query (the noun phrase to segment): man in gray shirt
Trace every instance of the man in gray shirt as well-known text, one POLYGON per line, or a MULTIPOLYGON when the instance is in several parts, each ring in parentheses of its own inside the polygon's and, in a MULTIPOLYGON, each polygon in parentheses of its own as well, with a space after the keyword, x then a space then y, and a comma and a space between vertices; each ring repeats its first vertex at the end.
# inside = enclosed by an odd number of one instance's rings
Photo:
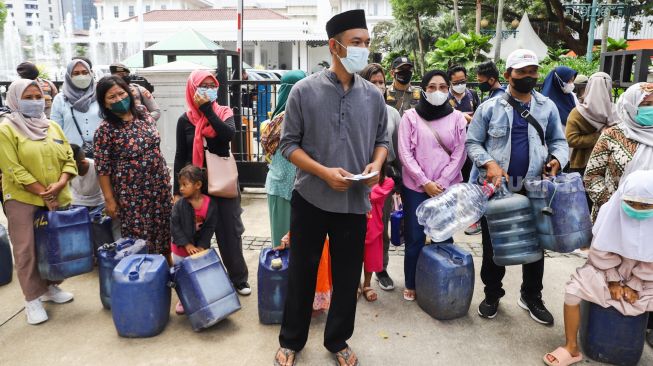
POLYGON ((366 66, 370 39, 363 10, 353 10, 334 16, 327 24, 330 51, 333 58, 332 67, 298 82, 291 91, 288 99, 280 146, 283 155, 299 168, 291 203, 290 245, 291 249, 288 290, 279 340, 281 347, 275 356, 275 365, 293 365, 296 355, 305 345, 309 332, 318 266, 327 234, 329 240, 333 278, 333 293, 323 343, 341 365, 358 365, 358 360, 346 343, 353 333, 357 298, 356 294, 361 274, 367 221, 366 214, 370 209, 369 188, 378 182, 378 175, 361 181, 353 181, 346 178, 361 173, 379 172, 387 155, 387 113, 383 97, 377 88, 356 74, 366 66))

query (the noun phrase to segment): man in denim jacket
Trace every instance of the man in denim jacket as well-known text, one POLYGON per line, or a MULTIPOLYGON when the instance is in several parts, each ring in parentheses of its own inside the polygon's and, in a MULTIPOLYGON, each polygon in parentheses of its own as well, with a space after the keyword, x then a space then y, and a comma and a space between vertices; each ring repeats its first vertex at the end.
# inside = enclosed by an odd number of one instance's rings
MULTIPOLYGON (((482 104, 476 112, 468 130, 466 145, 468 154, 479 171, 478 184, 487 181, 498 187, 505 176, 511 191, 518 192, 522 191, 524 178, 545 175, 556 175, 568 161, 568 146, 557 109, 553 102, 533 89, 537 83, 539 66, 537 57, 531 50, 519 49, 510 54, 506 62, 507 70, 503 75, 509 83, 508 93, 513 98, 536 119, 544 131, 546 146, 543 145, 537 130, 502 97, 493 98, 482 104), (551 160, 546 161, 550 154, 551 160)), ((493 252, 487 222, 483 217, 482 223, 483 261, 481 271, 481 277, 485 287, 485 300, 479 305, 478 312, 481 317, 491 319, 496 316, 500 298, 505 295, 501 282, 505 274, 505 267, 496 265, 493 261, 493 252)), ((544 258, 534 263, 523 265, 523 280, 519 302, 519 306, 528 311, 533 319, 541 324, 552 325, 554 320, 541 298, 544 258)))

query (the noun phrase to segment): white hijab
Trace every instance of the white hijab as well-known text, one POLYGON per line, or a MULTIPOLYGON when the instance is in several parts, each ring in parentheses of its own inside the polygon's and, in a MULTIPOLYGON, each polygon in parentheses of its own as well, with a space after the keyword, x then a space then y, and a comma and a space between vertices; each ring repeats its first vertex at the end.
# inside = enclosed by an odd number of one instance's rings
POLYGON ((20 79, 13 82, 9 87, 7 94, 7 106, 12 112, 4 115, 14 128, 29 139, 35 141, 41 140, 46 138, 50 124, 50 122, 43 112, 40 117, 35 118, 24 116, 19 110, 19 100, 21 100, 24 92, 29 86, 33 85, 37 87, 42 91, 40 86, 36 81, 27 79, 20 79))
POLYGON ((653 204, 653 170, 640 170, 632 173, 623 181, 618 190, 612 196, 609 201, 601 207, 593 229, 594 238, 591 246, 599 250, 618 254, 629 259, 646 262, 653 262, 653 244, 651 240, 653 236, 653 219, 639 220, 629 217, 623 210, 621 205, 624 200, 653 204))
POLYGON ((584 119, 598 131, 617 123, 618 119, 615 106, 612 100, 611 94, 612 90, 612 80, 608 74, 603 72, 597 72, 590 77, 587 83, 582 103, 577 105, 577 109, 584 119))
POLYGON ((635 121, 639 106, 644 99, 649 95, 653 93, 653 83, 639 83, 631 86, 622 94, 617 103, 617 111, 626 137, 639 143, 639 145, 633 158, 627 165, 621 178, 621 183, 629 175, 637 170, 653 170, 653 126, 642 126, 635 121))

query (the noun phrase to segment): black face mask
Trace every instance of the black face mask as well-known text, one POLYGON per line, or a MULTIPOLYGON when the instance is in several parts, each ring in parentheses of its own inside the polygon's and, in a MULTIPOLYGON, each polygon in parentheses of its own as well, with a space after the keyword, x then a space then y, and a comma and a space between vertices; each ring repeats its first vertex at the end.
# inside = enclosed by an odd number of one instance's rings
POLYGON ((483 92, 489 92, 491 89, 491 84, 487 81, 486 81, 479 84, 479 89, 483 92))
POLYGON ((401 84, 406 84, 410 83, 413 74, 412 71, 399 71, 395 73, 395 80, 401 84))
POLYGON ((529 93, 533 90, 536 85, 538 79, 537 78, 529 77, 528 76, 520 79, 514 78, 512 78, 512 87, 519 92, 524 94, 529 93))

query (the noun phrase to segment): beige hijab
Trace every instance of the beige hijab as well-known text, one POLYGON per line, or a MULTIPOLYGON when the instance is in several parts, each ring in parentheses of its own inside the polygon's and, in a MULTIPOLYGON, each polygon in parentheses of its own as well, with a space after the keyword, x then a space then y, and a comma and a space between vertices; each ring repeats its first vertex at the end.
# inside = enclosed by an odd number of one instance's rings
POLYGON ((44 113, 38 118, 33 118, 27 117, 20 113, 19 108, 19 102, 26 88, 32 85, 37 86, 43 95, 41 88, 37 82, 27 79, 20 79, 13 82, 9 87, 7 94, 7 107, 11 110, 11 114, 6 114, 5 116, 16 130, 31 140, 35 141, 44 139, 47 135, 50 123, 44 113))
POLYGON ((611 97, 612 85, 611 77, 607 73, 601 72, 592 74, 588 81, 583 98, 583 103, 576 107, 578 111, 588 123, 598 130, 617 124, 619 120, 616 113, 616 109, 611 97))

